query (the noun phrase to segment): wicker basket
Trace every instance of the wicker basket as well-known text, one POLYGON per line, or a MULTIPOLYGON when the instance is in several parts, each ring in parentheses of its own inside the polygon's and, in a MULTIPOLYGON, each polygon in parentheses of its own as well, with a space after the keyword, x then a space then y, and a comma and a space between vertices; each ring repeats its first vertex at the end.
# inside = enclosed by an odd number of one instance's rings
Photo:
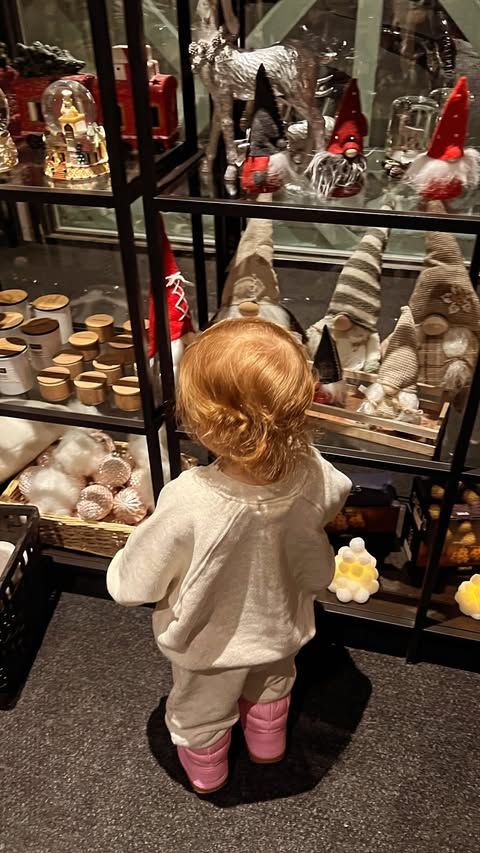
POLYGON ((31 506, 0 506, 0 539, 10 542, 16 547, 0 576, 0 707, 5 708, 12 705, 25 679, 40 643, 51 613, 54 597, 40 553, 39 540, 39 517, 37 509, 31 506))
MULTIPOLYGON (((136 527, 111 521, 101 521, 89 522, 77 517, 59 516, 51 514, 45 514, 40 517, 40 537, 41 543, 71 550, 109 557, 113 557, 125 544, 129 536, 136 527)), ((18 487, 18 479, 13 479, 0 497, 0 502, 18 504, 25 504, 26 502, 18 487)), ((126 443, 116 442, 116 449, 122 452, 126 449, 126 443)))

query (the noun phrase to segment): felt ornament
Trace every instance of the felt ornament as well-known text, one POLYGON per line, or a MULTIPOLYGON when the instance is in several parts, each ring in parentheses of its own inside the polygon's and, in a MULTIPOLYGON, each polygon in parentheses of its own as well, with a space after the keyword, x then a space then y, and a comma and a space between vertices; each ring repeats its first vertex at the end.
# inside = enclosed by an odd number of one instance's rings
POLYGON ((346 388, 343 378, 343 374, 336 346, 327 324, 323 328, 318 347, 314 357, 313 363, 318 379, 318 383, 315 389, 314 401, 320 403, 344 405, 346 388))
MULTIPOLYGON (((442 388, 449 399, 455 399, 470 383, 479 349, 480 335, 480 300, 470 281, 459 246, 454 236, 447 233, 427 232, 425 236, 426 252, 423 269, 419 275, 409 301, 416 327, 419 364, 419 381, 442 388)), ((445 212, 442 202, 428 202, 427 210, 435 214, 445 212)))
POLYGON ((344 603, 353 601, 359 604, 366 603, 372 595, 379 591, 379 574, 376 568, 376 559, 366 550, 364 540, 359 537, 351 540, 349 546, 342 546, 335 558, 335 570, 334 577, 328 587, 329 591, 335 593, 338 600, 344 603))
MULTIPOLYGON (((175 378, 177 377, 178 369, 185 347, 194 332, 189 305, 184 288, 188 283, 180 271, 164 228, 163 220, 160 219, 162 246, 163 273, 165 282, 170 339, 175 378)), ((150 292, 149 304, 148 353, 151 358, 157 353, 155 304, 150 292)), ((158 284, 151 284, 151 288, 155 286, 161 286, 158 284)))
MULTIPOLYGON (((272 221, 265 219, 250 219, 241 237, 234 257, 231 262, 222 295, 221 307, 212 319, 212 323, 227 319, 238 319, 245 316, 256 317, 275 323, 286 328, 297 336, 298 340, 305 341, 305 335, 298 321, 281 303, 281 296, 277 276, 273 267, 274 250, 272 221)), ((260 195, 257 201, 271 201, 271 194, 260 195)))
POLYGON ((381 305, 381 290, 380 286, 383 254, 389 233, 388 229, 380 228, 372 228, 365 232, 351 256, 344 265, 339 277, 325 316, 307 330, 308 347, 313 359, 319 345, 323 327, 327 325, 336 345, 342 368, 370 372, 377 372, 380 361, 380 343, 377 326, 381 305))
POLYGON ((260 64, 257 72, 253 115, 249 141, 249 152, 241 171, 241 185, 244 190, 253 194, 275 192, 282 188, 287 178, 293 175, 287 150, 287 142, 274 93, 264 65, 260 64))
POLYGON ((454 597, 462 613, 476 620, 480 620, 480 574, 474 574, 470 579, 461 583, 454 597))
POLYGON ((422 412, 419 408, 419 402, 417 394, 417 385, 419 370, 415 324, 410 307, 404 306, 401 310, 401 315, 392 334, 390 335, 383 360, 379 370, 377 382, 366 388, 362 387, 367 399, 360 407, 361 412, 411 423, 420 423, 422 412))
POLYGON ((337 196, 343 197, 355 195, 361 188, 367 168, 367 162, 363 152, 363 139, 368 131, 368 122, 362 111, 360 95, 356 79, 352 79, 345 88, 327 149, 316 153, 305 171, 306 176, 317 193, 320 197, 337 196))
POLYGON ((413 161, 406 172, 403 180, 426 200, 445 200, 454 198, 466 190, 473 190, 478 184, 480 173, 480 155, 474 148, 464 149, 468 123, 470 99, 466 77, 461 77, 445 103, 441 115, 434 132, 427 152, 418 155, 413 161))
POLYGON ((102 444, 95 440, 86 429, 75 428, 67 431, 53 450, 51 460, 51 464, 71 475, 87 477, 94 475, 105 455, 105 450, 102 444))
POLYGON ((132 487, 128 487, 118 492, 114 499, 113 513, 117 521, 122 523, 134 525, 139 523, 143 519, 147 513, 147 508, 143 502, 137 490, 132 487))
POLYGON ((112 511, 113 505, 113 494, 106 486, 96 483, 87 486, 81 491, 77 505, 77 511, 80 518, 89 521, 102 520, 112 511))
POLYGON ((33 479, 28 498, 31 503, 38 507, 40 514, 50 514, 64 516, 71 516, 77 504, 80 493, 86 482, 80 477, 68 474, 57 468, 41 468, 33 479))
POLYGON ((98 467, 95 478, 97 482, 112 489, 125 485, 130 478, 132 472, 131 467, 128 462, 116 453, 112 453, 105 456, 98 467))
POLYGON ((151 479, 150 470, 146 468, 136 468, 132 473, 128 485, 136 490, 142 501, 150 512, 153 511, 155 504, 151 479))

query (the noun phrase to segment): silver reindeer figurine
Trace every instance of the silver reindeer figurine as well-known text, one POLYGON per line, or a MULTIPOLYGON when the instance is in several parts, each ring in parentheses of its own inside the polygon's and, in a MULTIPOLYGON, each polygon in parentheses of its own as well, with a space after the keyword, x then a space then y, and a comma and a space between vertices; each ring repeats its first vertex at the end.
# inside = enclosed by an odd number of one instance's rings
POLYGON ((327 81, 331 77, 319 78, 320 58, 307 48, 280 44, 256 50, 240 50, 234 44, 239 28, 237 19, 233 11, 231 0, 221 0, 227 30, 219 29, 217 17, 217 0, 199 0, 196 11, 197 22, 200 39, 189 46, 192 69, 200 78, 208 90, 213 102, 210 137, 206 150, 206 169, 210 170, 215 157, 221 133, 225 142, 227 165, 225 180, 231 182, 236 180, 238 152, 234 136, 233 105, 235 99, 248 102, 254 99, 256 75, 260 65, 264 65, 276 95, 287 107, 292 108, 303 118, 308 120, 316 151, 322 151, 325 146, 325 125, 323 116, 317 106, 315 99, 319 82, 327 81))

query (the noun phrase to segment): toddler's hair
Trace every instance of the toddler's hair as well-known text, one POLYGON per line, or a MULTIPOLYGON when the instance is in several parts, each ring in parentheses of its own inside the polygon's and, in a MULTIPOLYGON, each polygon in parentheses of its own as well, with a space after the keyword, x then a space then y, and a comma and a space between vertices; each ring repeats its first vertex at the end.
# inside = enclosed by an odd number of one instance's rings
POLYGON ((273 482, 286 476, 293 470, 300 455, 307 450, 306 411, 313 400, 314 380, 303 349, 286 329, 272 323, 258 319, 224 320, 204 332, 186 351, 181 362, 177 406, 179 421, 190 435, 197 439, 218 456, 240 465, 262 481, 273 482))

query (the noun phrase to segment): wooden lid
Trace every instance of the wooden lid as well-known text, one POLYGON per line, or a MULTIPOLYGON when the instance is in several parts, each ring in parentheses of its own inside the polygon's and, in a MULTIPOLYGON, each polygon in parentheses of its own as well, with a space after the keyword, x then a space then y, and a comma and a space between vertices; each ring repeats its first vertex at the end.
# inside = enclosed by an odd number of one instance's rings
MULTIPOLYGON (((131 322, 129 319, 122 324, 122 329, 123 327, 124 331, 130 334, 132 333, 132 329, 131 322)), ((144 319, 144 326, 147 331, 149 330, 149 321, 148 319, 144 319)))
POLYGON ((106 326, 110 326, 114 324, 114 319, 111 315, 107 314, 94 314, 86 318, 85 323, 87 327, 98 328, 102 328, 106 326))
POLYGON ((55 319, 47 317, 42 318, 35 318, 25 322, 22 326, 22 333, 29 335, 42 335, 51 333, 59 329, 59 323, 55 319))
POLYGON ((128 376, 120 379, 112 386, 115 393, 121 396, 132 396, 139 393, 139 382, 138 377, 134 376, 128 376))
POLYGON ((28 293, 21 289, 7 289, 9 290, 0 291, 0 305, 15 305, 24 301, 28 298, 28 293))
POLYGON ((18 312, 0 312, 0 330, 5 330, 19 326, 23 323, 24 319, 23 315, 18 312))
POLYGON ((70 301, 69 297, 63 294, 47 294, 34 299, 32 304, 36 310, 53 311, 60 310, 69 305, 70 301))
POLYGON ((71 335, 68 340, 69 344, 76 349, 88 349, 99 344, 99 340, 98 336, 95 332, 87 331, 80 331, 82 332, 77 332, 71 335))
POLYGON ((0 338, 0 358, 12 357, 26 351, 27 349, 27 344, 22 339, 13 337, 7 338, 0 338))
POLYGON ((97 369, 101 371, 105 370, 106 371, 118 369, 122 367, 122 364, 115 352, 110 353, 104 353, 98 356, 98 358, 93 361, 93 366, 97 369))
POLYGON ((76 388, 87 390, 90 389, 99 389, 103 387, 107 380, 106 374, 100 371, 88 371, 80 374, 74 379, 74 384, 76 388))
POLYGON ((72 351, 62 351, 55 356, 52 360, 55 364, 59 366, 63 366, 67 367, 81 363, 83 360, 83 354, 72 351))
POLYGON ((64 367, 52 366, 44 369, 37 374, 38 383, 43 386, 51 387, 61 385, 70 381, 70 374, 68 368, 64 367))
POLYGON ((108 343, 108 345, 111 349, 120 353, 125 352, 133 351, 133 337, 129 334, 120 334, 112 338, 108 343))

